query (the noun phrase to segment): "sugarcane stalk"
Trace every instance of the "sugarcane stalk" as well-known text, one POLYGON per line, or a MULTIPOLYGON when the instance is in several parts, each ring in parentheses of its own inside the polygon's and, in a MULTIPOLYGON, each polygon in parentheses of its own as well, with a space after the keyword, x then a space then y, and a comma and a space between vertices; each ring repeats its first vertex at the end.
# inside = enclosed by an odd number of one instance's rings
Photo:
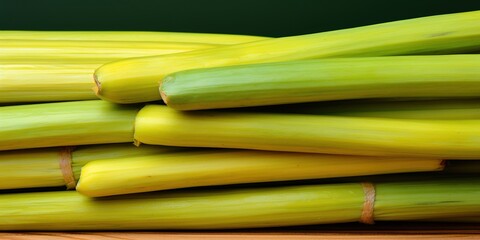
POLYGON ((72 152, 72 168, 76 180, 80 179, 81 170, 83 166, 90 162, 100 160, 110 160, 128 158, 132 158, 144 156, 156 155, 169 153, 183 151, 187 152, 192 150, 185 148, 180 148, 161 146, 150 146, 148 145, 137 147, 130 143, 124 143, 122 144, 108 144, 94 145, 80 146, 76 147, 72 152))
POLYGON ((480 55, 443 55, 439 56, 410 56, 326 59, 260 64, 189 70, 176 73, 165 78, 160 89, 163 100, 169 106, 178 110, 191 110, 240 107, 350 99, 412 97, 474 97, 480 95, 480 55))
POLYGON ((90 63, 64 63, 57 61, 59 60, 45 61, 41 63, 31 63, 27 61, 20 63, 15 63, 9 62, 0 64, 0 103, 25 103, 59 101, 89 100, 98 99, 92 89, 95 85, 90 81, 92 70, 100 64, 90 63))
POLYGON ((464 180, 442 180, 436 181, 434 180, 422 183, 422 189, 424 190, 419 192, 417 183, 413 182, 403 182, 379 184, 376 185, 375 219, 379 221, 429 220, 432 219, 444 219, 465 217, 465 219, 474 218, 478 219, 480 211, 478 197, 480 196, 473 196, 480 193, 479 183, 478 179, 472 179, 471 184, 464 180), (442 192, 448 192, 451 187, 453 191, 449 194, 455 194, 455 197, 448 194, 435 194, 442 192), (449 211, 444 209, 449 207, 449 211), (433 194, 435 197, 430 198, 433 194), (468 199, 470 197, 474 198, 468 199))
POLYGON ((480 42, 480 11, 433 16, 393 22, 342 30, 298 36, 265 40, 213 49, 201 50, 165 56, 157 56, 122 60, 105 64, 95 71, 96 93, 103 99, 118 103, 125 103, 146 102, 162 99, 158 90, 159 83, 168 75, 180 71, 199 68, 206 68, 247 64, 285 61, 332 57, 357 57, 438 53, 448 53, 478 49, 480 42))
POLYGON ((0 40, 53 40, 57 41, 61 40, 76 41, 123 41, 134 42, 138 41, 155 42, 161 41, 191 43, 207 43, 225 45, 242 43, 268 39, 267 37, 241 35, 225 34, 192 33, 172 32, 158 32, 136 31, 0 31, 0 40))
POLYGON ((286 153, 262 151, 230 150, 216 150, 164 153, 135 157, 131 157, 92 161, 83 167, 80 180, 76 189, 81 193, 90 197, 97 197, 162 190, 203 186, 296 180, 395 173, 406 172, 437 171, 444 169, 442 159, 414 158, 368 157, 331 155, 300 153, 286 153))
POLYGON ((480 159, 480 120, 476 119, 464 120, 430 120, 353 117, 271 113, 252 113, 212 111, 182 112, 160 105, 147 105, 138 113, 135 123, 135 139, 137 144, 142 143, 158 145, 199 147, 213 147, 321 153, 381 156, 402 156, 435 157, 449 159, 480 159))
MULTIPOLYGON (((93 199, 84 196, 74 191, 4 194, 0 195, 0 230, 135 230, 145 229, 150 230, 167 230, 222 229, 293 226, 299 225, 350 222, 360 221, 365 202, 364 184, 356 183, 290 186, 265 188, 229 189, 207 189, 159 192, 146 194, 130 195, 93 199)), ((455 219, 476 220, 480 214, 480 179, 440 180, 398 183, 378 183, 374 185, 376 192, 373 207, 373 216, 375 221, 420 220, 442 220, 455 219)))
POLYGON ((131 142, 133 141, 133 130, 135 118, 137 112, 141 106, 121 106, 98 100, 85 101, 52 103, 11 106, 6 106, 0 107, 0 134, 2 137, 0 140, 0 150, 9 150, 31 148, 63 146, 71 146, 93 144, 131 142))
MULTIPOLYGON (((134 190, 147 191, 196 186, 269 181, 275 181, 338 177, 406 172, 433 171, 443 170, 444 163, 440 159, 342 156, 295 153, 281 153, 258 151, 226 150, 210 150, 166 147, 162 146, 144 145, 136 147, 131 144, 102 144, 96 145, 79 146, 69 150, 72 172, 68 173, 78 182, 82 168, 88 164, 82 175, 82 180, 78 190, 85 194, 92 196, 97 193, 104 195, 114 192, 121 194, 134 190), (129 179, 127 184, 119 182, 129 179), (271 169, 267 173, 264 169, 271 169), (147 182, 152 185, 146 187, 147 182)), ((0 189, 13 189, 43 187, 60 187, 66 185, 63 171, 60 163, 64 148, 44 148, 40 149, 25 149, 0 152, 0 167, 4 172, 0 177, 0 189)))
POLYGON ((0 190, 8 189, 31 188, 42 187, 65 186, 65 182, 60 169, 59 161, 61 148, 49 148, 47 149, 34 149, 26 151, 25 150, 5 151, 0 152, 0 169, 2 169, 2 173, 0 176, 0 190))
POLYGON ((22 60, 51 59, 61 59, 65 61, 79 59, 86 59, 95 62, 105 63, 124 58, 170 54, 202 49, 217 47, 222 45, 217 44, 201 43, 166 42, 124 41, 83 41, 63 40, 59 41, 39 40, 0 40, 0 50, 2 53, 2 59, 22 60))
MULTIPOLYGON (((0 190, 11 189, 46 187, 60 187, 66 185, 64 173, 60 164, 61 158, 63 157, 62 152, 67 149, 58 147, 56 148, 24 149, 20 150, 4 151, 0 151, 0 168, 3 172, 0 176, 0 190)), ((132 144, 102 144, 96 145, 80 146, 72 149, 68 152, 72 171, 68 174, 72 175, 75 181, 79 181, 81 168, 89 162, 97 160, 119 159, 129 157, 137 157, 176 151, 185 149, 177 148, 145 145, 140 147, 136 147, 132 144)))

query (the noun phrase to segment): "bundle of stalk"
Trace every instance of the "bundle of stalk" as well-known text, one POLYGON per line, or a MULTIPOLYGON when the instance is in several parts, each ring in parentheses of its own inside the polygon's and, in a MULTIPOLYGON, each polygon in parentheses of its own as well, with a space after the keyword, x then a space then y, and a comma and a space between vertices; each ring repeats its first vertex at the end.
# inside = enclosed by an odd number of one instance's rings
POLYGON ((7 194, 0 195, 0 230, 85 230, 192 229, 222 229, 289 226, 360 221, 366 223, 377 221, 429 220, 436 221, 447 221, 451 219, 465 221, 478 221, 480 214, 480 179, 476 178, 408 182, 350 183, 290 186, 263 188, 217 189, 180 190, 128 195, 95 199, 86 197, 74 191, 7 194))
POLYGON ((0 32, 0 51, 2 55, 0 59, 0 103, 35 102, 79 100, 93 99, 97 98, 92 90, 94 85, 91 79, 94 69, 107 62, 124 58, 168 54, 215 47, 227 44, 234 44, 267 39, 263 37, 244 36, 238 35, 170 33, 145 33, 129 38, 127 33, 115 32, 66 32, 62 34, 55 32, 33 32, 29 31, 21 32, 0 32))
POLYGON ((393 157, 370 157, 297 153, 286 153, 262 151, 240 150, 225 150, 215 149, 184 152, 163 153, 140 156, 92 161, 82 168, 81 177, 76 189, 81 193, 90 197, 98 197, 152 191, 171 189, 203 186, 296 180, 328 178, 409 172, 438 171, 443 169, 443 163, 441 159, 393 157))
POLYGON ((480 55, 409 56, 325 59, 246 65, 184 71, 166 77, 161 86, 161 94, 163 99, 168 106, 180 110, 191 110, 253 106, 322 101, 347 99, 411 97, 475 97, 480 95, 480 55))
POLYGON ((162 56, 129 59, 108 63, 97 69, 95 73, 96 91, 101 98, 118 103, 130 103, 152 101, 162 99, 158 90, 159 83, 165 76, 182 70, 248 64, 332 57, 355 57, 438 53, 448 53, 476 49, 480 47, 480 11, 475 11, 413 19, 342 30, 306 35, 273 39, 216 48, 162 56))
POLYGON ((71 146, 93 144, 132 142, 135 117, 141 106, 122 106, 113 104, 99 100, 91 100, 89 101, 67 102, 36 104, 0 107, 0 134, 2 137, 0 140, 0 150, 8 150, 30 148, 62 146, 71 146))
POLYGON ((80 177, 81 168, 88 163, 100 159, 115 159, 128 157, 147 156, 176 151, 181 148, 164 147, 160 146, 148 146, 136 147, 131 144, 105 144, 103 145, 81 146, 74 148, 67 147, 63 148, 28 149, 0 152, 0 168, 3 172, 0 176, 0 189, 14 189, 25 188, 66 186, 70 189, 75 188, 77 182, 80 177))
POLYGON ((435 157, 447 159, 480 159, 480 119, 451 119, 447 120, 429 119, 397 119, 362 117, 334 116, 279 113, 251 113, 220 111, 208 111, 182 112, 160 105, 146 105, 137 115, 135 123, 135 139, 137 144, 142 143, 175 146, 238 148, 264 150, 340 154, 383 156, 398 156, 435 157))

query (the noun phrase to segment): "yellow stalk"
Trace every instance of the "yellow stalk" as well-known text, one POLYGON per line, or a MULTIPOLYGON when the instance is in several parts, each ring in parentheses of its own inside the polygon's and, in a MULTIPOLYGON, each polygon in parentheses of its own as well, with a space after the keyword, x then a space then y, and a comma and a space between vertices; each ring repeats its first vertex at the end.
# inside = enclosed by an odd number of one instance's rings
MULTIPOLYGON (((44 148, 40 149, 26 149, 0 152, 0 168, 3 172, 0 176, 0 189, 12 189, 42 187, 58 187, 66 185, 60 165, 61 152, 64 148, 44 148)), ((89 162, 101 159, 104 160, 131 157, 145 156, 175 151, 180 150, 176 148, 157 146, 148 146, 136 147, 131 144, 106 144, 102 145, 80 146, 71 151, 71 164, 75 181, 79 181, 80 173, 82 167, 89 162)))
POLYGON ((95 41, 131 41, 135 42, 140 41, 155 42, 160 41, 194 43, 205 43, 225 45, 242 43, 268 39, 267 37, 225 34, 192 33, 172 32, 119 31, 0 31, 0 39, 31 40, 66 40, 95 41))
POLYGON ((135 140, 139 143, 154 144, 171 146, 214 147, 266 150, 359 155, 436 157, 452 159, 480 159, 480 120, 419 120, 354 117, 290 114, 223 112, 179 112, 162 105, 148 105, 138 113, 135 124, 135 140))
POLYGON ((72 168, 74 172, 75 179, 79 181, 82 167, 88 163, 92 161, 103 160, 113 160, 134 157, 148 156, 153 155, 162 154, 179 151, 189 151, 188 149, 182 148, 177 148, 162 146, 150 146, 146 145, 137 147, 130 143, 126 144, 108 144, 98 145, 80 146, 76 147, 72 153, 72 168))
POLYGON ((442 159, 438 159, 344 156, 301 153, 289 153, 237 150, 208 150, 202 151, 167 153, 137 157, 132 157, 117 159, 98 160, 90 162, 82 168, 81 177, 76 190, 89 197, 96 197, 190 187, 217 185, 311 179, 407 172, 438 171, 443 169, 442 159))
MULTIPOLYGON (((0 194, 0 230, 8 231, 19 230, 126 230, 220 229, 263 227, 274 227, 359 221, 365 201, 365 196, 362 184, 356 183, 274 187, 268 188, 232 189, 215 190, 209 189, 170 191, 92 199, 73 191, 46 192, 11 194, 0 194)), ((459 180, 440 180, 398 183, 376 183, 376 198, 373 211, 375 221, 444 219, 458 219, 478 221, 480 214, 480 179, 475 178, 459 180)))
POLYGON ((149 42, 141 41, 137 42, 113 41, 76 41, 68 40, 56 41, 34 40, 0 40, 0 50, 2 53, 2 59, 23 60, 48 59, 60 59, 67 61, 70 59, 91 59, 94 63, 99 62, 103 63, 124 58, 169 54, 216 47, 221 45, 216 44, 200 43, 164 42, 149 42))
POLYGON ((342 30, 298 36, 272 39, 210 49, 170 55, 128 59, 107 63, 96 70, 95 79, 97 86, 97 94, 102 98, 113 102, 122 103, 146 102, 162 99, 158 90, 159 84, 165 76, 175 72, 192 69, 259 63, 331 57, 356 57, 436 53, 448 53, 478 49, 480 42, 480 11, 441 15, 393 22, 342 30))
POLYGON ((86 101, 51 103, 0 107, 0 134, 2 137, 0 140, 0 150, 6 150, 58 146, 70 146, 92 144, 129 142, 133 141, 133 129, 135 116, 140 106, 120 106, 99 100, 86 101))
POLYGON ((62 63, 60 58, 56 60, 46 61, 39 63, 31 63, 27 61, 19 63, 0 63, 0 103, 44 102, 55 101, 88 100, 97 98, 92 89, 94 85, 90 79, 92 74, 92 70, 100 63, 67 63, 62 63))

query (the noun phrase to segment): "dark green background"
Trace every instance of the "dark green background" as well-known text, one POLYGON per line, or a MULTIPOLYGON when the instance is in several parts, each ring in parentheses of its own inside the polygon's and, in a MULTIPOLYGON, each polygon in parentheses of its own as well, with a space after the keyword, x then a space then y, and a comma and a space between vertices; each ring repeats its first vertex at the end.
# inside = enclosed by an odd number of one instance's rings
POLYGON ((67 0, 0 0, 0 29, 7 30, 143 30, 224 33, 230 33, 275 36, 283 36, 317 32, 409 18, 439 14, 465 11, 480 10, 480 0, 418 0, 414 1, 386 0, 334 0, 330 1, 320 0, 185 0, 96 0, 85 0, 81 1, 67 0))

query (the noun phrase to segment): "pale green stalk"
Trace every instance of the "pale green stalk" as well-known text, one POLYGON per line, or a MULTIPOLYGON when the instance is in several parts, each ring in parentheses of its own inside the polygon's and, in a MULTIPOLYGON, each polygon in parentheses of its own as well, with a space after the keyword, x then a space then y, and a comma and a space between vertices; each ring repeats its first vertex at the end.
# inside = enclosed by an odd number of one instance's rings
POLYGON ((29 188, 42 187, 65 186, 65 181, 62 175, 59 162, 61 148, 48 148, 46 149, 30 149, 26 150, 4 151, 0 151, 0 168, 2 172, 0 175, 0 189, 10 189, 29 188))
POLYGON ((140 106, 121 106, 98 100, 87 101, 51 103, 0 107, 0 134, 2 137, 0 140, 0 150, 7 150, 44 147, 85 145, 90 144, 132 142, 135 117, 140 106))

